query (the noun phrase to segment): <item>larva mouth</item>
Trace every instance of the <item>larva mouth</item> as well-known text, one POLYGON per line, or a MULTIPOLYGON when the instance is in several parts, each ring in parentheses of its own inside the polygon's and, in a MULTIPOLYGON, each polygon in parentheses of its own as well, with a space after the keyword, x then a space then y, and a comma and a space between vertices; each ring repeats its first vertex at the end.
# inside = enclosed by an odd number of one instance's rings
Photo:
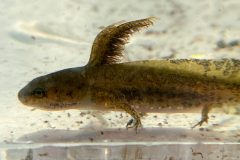
POLYGON ((24 91, 22 88, 18 93, 18 98, 21 103, 26 104, 27 102, 27 97, 24 93, 24 91))

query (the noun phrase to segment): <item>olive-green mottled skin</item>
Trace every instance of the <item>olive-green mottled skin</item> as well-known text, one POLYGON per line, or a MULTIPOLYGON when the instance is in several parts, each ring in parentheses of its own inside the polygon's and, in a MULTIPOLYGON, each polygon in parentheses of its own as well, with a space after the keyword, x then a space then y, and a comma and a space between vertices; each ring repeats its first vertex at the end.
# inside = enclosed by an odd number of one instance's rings
MULTIPOLYGON (((94 96, 97 99, 99 92, 110 97, 114 95, 114 100, 125 101, 129 104, 138 105, 143 105, 138 109, 142 111, 146 109, 146 112, 151 112, 150 108, 155 107, 165 108, 169 107, 176 108, 176 107, 183 108, 195 106, 204 106, 205 104, 217 106, 221 106, 224 102, 230 105, 240 102, 240 61, 228 59, 222 60, 187 60, 183 59, 181 60, 156 60, 131 62, 119 64, 115 64, 93 68, 86 72, 86 77, 91 83, 89 90, 94 96)), ((156 112, 159 109, 153 108, 152 112, 156 112)))
POLYGON ((123 110, 130 114, 135 120, 135 122, 129 122, 127 126, 133 123, 136 130, 141 124, 141 116, 140 112, 144 113, 155 112, 179 112, 189 109, 202 107, 202 120, 196 125, 200 125, 204 122, 207 122, 209 110, 213 107, 220 107, 225 104, 230 106, 234 106, 240 103, 240 61, 234 59, 212 60, 189 60, 185 59, 171 60, 151 60, 122 63, 116 63, 118 58, 122 53, 122 47, 125 43, 129 35, 140 28, 152 24, 152 18, 129 22, 118 26, 111 25, 101 32, 97 37, 94 42, 89 63, 85 66, 76 68, 67 69, 39 77, 33 80, 19 92, 18 96, 20 101, 26 105, 48 110, 85 109, 103 111, 108 111, 123 110), (96 52, 101 48, 100 53, 96 52))

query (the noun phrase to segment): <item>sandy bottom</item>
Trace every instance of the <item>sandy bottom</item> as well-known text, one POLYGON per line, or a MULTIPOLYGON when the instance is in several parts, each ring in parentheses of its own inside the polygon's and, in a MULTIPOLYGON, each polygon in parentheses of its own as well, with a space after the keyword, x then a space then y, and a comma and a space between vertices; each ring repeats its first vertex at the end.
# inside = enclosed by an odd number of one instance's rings
MULTIPOLYGON (((156 149, 140 147, 140 151, 137 144, 128 148, 121 146, 116 150, 111 150, 109 146, 96 148, 96 155, 104 155, 113 160, 115 155, 125 155, 125 159, 133 159, 134 155, 141 156, 134 159, 149 158, 155 152, 158 156, 163 155, 162 159, 179 159, 176 155, 181 155, 182 159, 203 159, 201 154, 194 150, 195 142, 211 142, 215 143, 224 142, 236 143, 240 141, 239 128, 239 115, 211 114, 209 124, 194 130, 189 129, 200 119, 200 114, 151 114, 143 120, 144 128, 148 131, 142 131, 142 134, 135 135, 129 131, 125 131, 124 127, 129 118, 125 113, 111 112, 103 115, 103 119, 99 119, 91 114, 75 110, 48 112, 32 109, 22 105, 17 99, 17 92, 33 78, 65 68, 85 65, 88 61, 92 42, 102 27, 123 20, 133 20, 153 16, 158 18, 154 26, 134 36, 126 47, 124 61, 128 61, 148 59, 175 58, 239 58, 240 50, 240 9, 239 0, 232 0, 224 1, 212 0, 194 1, 190 0, 182 1, 171 0, 167 1, 160 0, 144 1, 137 0, 125 1, 120 0, 112 1, 108 0, 94 1, 85 0, 39 1, 23 0, 21 1, 5 1, 1 3, 0 8, 1 37, 0 44, 0 141, 1 154, 0 159, 29 159, 35 157, 39 159, 55 159, 49 155, 62 155, 67 159, 76 159, 80 154, 89 155, 94 147, 90 149, 69 145, 73 141, 79 145, 84 142, 94 143, 97 136, 101 138, 100 142, 110 141, 125 142, 138 142, 140 137, 142 143, 147 143, 149 147, 154 142, 169 142, 173 141, 177 143, 184 142, 194 143, 187 145, 171 145, 173 151, 178 151, 175 156, 169 153, 164 147, 171 147, 159 145, 156 149), (56 147, 57 143, 64 144, 69 147, 56 147), (39 149, 33 150, 26 149, 35 145, 39 149), (156 135, 151 140, 150 132, 156 135), (204 137, 199 136, 204 131, 204 137), (17 151, 21 147, 24 151, 17 151), (88 135, 91 130, 92 137, 88 135), (47 144, 52 142, 55 146, 47 144), (105 133, 101 134, 100 129, 105 133), (53 151, 47 153, 44 151, 53 151), (189 157, 184 155, 192 155, 189 157)), ((229 159, 239 159, 239 153, 235 152, 240 147, 236 145, 230 145, 226 148, 217 145, 208 148, 209 154, 204 143, 199 149, 203 154, 204 158, 213 151, 211 159, 221 159, 220 155, 224 155, 223 151, 215 154, 213 150, 224 150, 229 159)))

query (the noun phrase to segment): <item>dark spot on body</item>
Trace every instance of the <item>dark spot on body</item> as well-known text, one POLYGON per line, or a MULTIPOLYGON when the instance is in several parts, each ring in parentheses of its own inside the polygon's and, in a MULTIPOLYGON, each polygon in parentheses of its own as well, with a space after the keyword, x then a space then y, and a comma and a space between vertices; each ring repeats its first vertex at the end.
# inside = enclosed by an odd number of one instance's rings
POLYGON ((54 93, 58 93, 58 88, 54 88, 53 91, 54 93))
POLYGON ((144 97, 141 96, 141 92, 137 89, 120 89, 120 91, 124 98, 128 101, 130 101, 134 99, 135 100, 140 100, 144 97))
POLYGON ((209 60, 205 60, 193 59, 195 60, 191 60, 196 63, 197 63, 197 64, 202 66, 204 69, 204 74, 206 75, 209 70, 210 72, 210 66, 211 64, 209 60))
POLYGON ((185 59, 181 59, 175 60, 170 59, 169 62, 175 64, 180 64, 186 62, 188 63, 190 60, 185 59))
POLYGON ((213 63, 215 66, 216 70, 221 70, 223 68, 225 61, 213 61, 213 63))
POLYGON ((73 98, 73 94, 72 91, 68 91, 66 94, 66 96, 73 98))

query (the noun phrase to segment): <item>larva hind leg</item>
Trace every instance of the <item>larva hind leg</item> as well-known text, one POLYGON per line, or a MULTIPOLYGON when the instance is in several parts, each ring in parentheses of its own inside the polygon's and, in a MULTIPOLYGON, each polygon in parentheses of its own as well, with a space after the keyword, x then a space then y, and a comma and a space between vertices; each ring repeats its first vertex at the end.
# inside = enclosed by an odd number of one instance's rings
MULTIPOLYGON (((136 120, 134 119, 130 119, 127 124, 126 127, 127 128, 133 128, 129 126, 132 126, 133 124, 133 127, 136 122, 136 120)), ((140 117, 146 116, 147 114, 143 112, 139 112, 140 117)), ((142 124, 139 126, 142 127, 142 124)))
POLYGON ((132 119, 129 120, 126 126, 127 130, 129 128, 135 128, 136 133, 138 131, 136 130, 140 127, 142 127, 141 118, 140 112, 139 114, 132 106, 131 106, 127 104, 123 103, 117 103, 119 104, 115 104, 115 107, 119 108, 125 111, 132 116, 132 119))
POLYGON ((205 105, 202 110, 201 119, 198 123, 193 126, 192 129, 198 126, 203 126, 201 125, 205 122, 208 123, 208 118, 209 120, 208 114, 212 107, 210 106, 212 105, 205 105))

